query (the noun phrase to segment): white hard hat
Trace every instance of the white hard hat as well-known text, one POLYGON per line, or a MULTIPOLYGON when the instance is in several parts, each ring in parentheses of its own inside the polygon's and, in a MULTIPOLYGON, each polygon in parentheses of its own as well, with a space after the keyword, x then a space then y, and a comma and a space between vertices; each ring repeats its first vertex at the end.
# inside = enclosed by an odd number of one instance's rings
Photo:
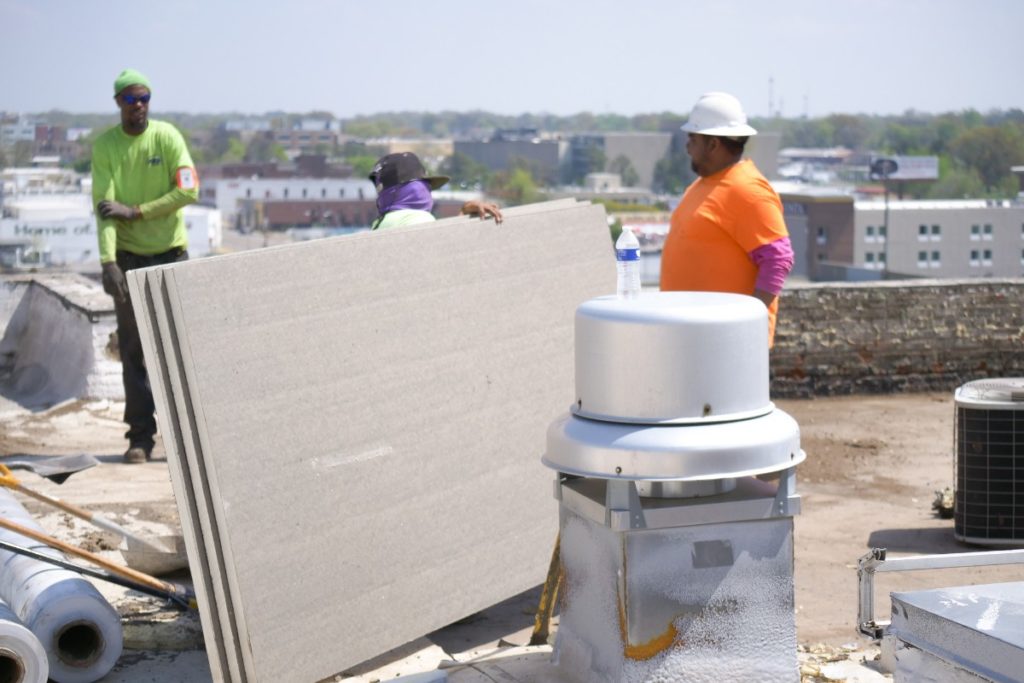
POLYGON ((738 99, 732 95, 722 92, 710 92, 701 96, 693 108, 687 121, 681 128, 685 132, 714 136, 743 137, 756 135, 757 131, 747 124, 747 118, 738 99))

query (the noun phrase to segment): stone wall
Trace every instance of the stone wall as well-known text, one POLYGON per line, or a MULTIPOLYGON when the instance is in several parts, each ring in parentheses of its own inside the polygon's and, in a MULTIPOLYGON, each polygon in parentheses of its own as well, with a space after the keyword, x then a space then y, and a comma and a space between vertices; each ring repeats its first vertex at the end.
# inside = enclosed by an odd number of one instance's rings
POLYGON ((782 294, 775 344, 771 354, 772 396, 780 398, 804 397, 859 393, 888 393, 900 391, 951 391, 967 381, 980 378, 1024 376, 1024 279, 929 280, 817 284, 788 287, 782 294))
MULTIPOLYGON (((771 354, 772 396, 782 398, 905 391, 951 391, 967 381, 985 377, 1024 376, 1024 279, 976 280, 929 280, 793 285, 783 292, 775 343, 771 354)), ((123 401, 119 361, 111 338, 117 329, 110 299, 96 283, 78 276, 31 276, 0 278, 0 394, 18 394, 17 384, 29 380, 29 364, 33 373, 43 368, 61 378, 41 392, 34 386, 33 400, 57 401, 72 398, 104 398, 123 401), (68 366, 69 359, 85 350, 86 355, 68 366), (73 377, 62 376, 74 367, 73 377)))

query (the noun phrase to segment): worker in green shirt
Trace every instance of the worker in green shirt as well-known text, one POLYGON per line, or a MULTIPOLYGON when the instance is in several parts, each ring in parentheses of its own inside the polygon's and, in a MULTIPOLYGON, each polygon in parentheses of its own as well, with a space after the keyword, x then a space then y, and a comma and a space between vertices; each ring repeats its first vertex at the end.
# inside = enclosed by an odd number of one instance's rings
POLYGON ((120 110, 121 123, 100 135, 94 143, 92 155, 93 203, 97 221, 103 288, 114 299, 125 396, 124 420, 129 427, 126 437, 130 443, 123 460, 130 463, 144 463, 151 456, 156 432, 155 407, 145 366, 140 338, 124 274, 132 269, 187 260, 187 232, 181 208, 198 200, 199 182, 183 136, 171 124, 147 118, 151 89, 148 79, 137 71, 128 68, 114 82, 114 98, 120 110))

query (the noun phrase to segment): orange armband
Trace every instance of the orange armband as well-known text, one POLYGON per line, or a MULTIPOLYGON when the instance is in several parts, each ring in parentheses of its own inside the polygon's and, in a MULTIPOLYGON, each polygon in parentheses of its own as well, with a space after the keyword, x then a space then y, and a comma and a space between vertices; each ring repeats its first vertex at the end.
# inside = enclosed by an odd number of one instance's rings
POLYGON ((194 190, 198 188, 198 175, 193 167, 178 167, 175 176, 175 183, 178 188, 182 190, 194 190))

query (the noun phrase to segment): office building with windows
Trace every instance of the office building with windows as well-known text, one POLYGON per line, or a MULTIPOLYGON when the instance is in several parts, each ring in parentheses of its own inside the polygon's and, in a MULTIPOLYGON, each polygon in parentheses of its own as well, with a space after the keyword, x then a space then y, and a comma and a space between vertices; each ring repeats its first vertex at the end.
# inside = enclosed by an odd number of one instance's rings
POLYGON ((854 231, 853 262, 863 268, 910 276, 954 278, 969 277, 1024 277, 1024 203, 1006 200, 972 200, 890 201, 887 220, 884 201, 871 200, 854 202, 854 231))
POLYGON ((785 218, 797 260, 793 273, 814 280, 864 280, 905 277, 926 278, 1021 277, 1024 273, 1024 200, 910 200, 856 199, 851 193, 832 188, 799 188, 777 182, 776 187, 783 202, 785 218))

